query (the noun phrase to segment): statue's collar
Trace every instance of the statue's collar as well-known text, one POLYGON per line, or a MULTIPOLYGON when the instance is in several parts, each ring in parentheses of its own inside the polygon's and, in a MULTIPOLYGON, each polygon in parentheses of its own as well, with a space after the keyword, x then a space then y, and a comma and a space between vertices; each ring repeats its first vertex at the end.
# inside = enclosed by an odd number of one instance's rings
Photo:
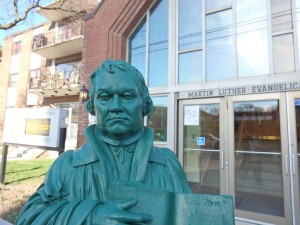
MULTIPOLYGON (((99 157, 97 153, 96 154, 97 149, 102 148, 99 146, 95 149, 95 145, 101 145, 101 143, 105 143, 101 140, 100 142, 95 136, 94 131, 96 127, 96 125, 91 125, 86 128, 85 133, 86 139, 87 137, 88 142, 85 144, 79 149, 74 152, 74 156, 72 165, 75 166, 80 166, 88 164, 94 162, 99 161, 99 157), (95 140, 97 140, 96 144, 95 140)), ((143 155, 144 160, 148 161, 156 162, 161 164, 165 164, 166 163, 164 158, 162 154, 158 154, 159 152, 152 150, 153 146, 153 141, 154 137, 152 129, 148 127, 144 127, 143 130, 143 136, 138 140, 137 145, 138 148, 145 148, 143 149, 147 151, 138 151, 137 155, 138 154, 141 154, 141 156, 143 155), (150 156, 146 153, 150 151, 150 156)), ((145 161, 143 162, 146 163, 145 161)))
POLYGON ((142 137, 144 133, 144 129, 139 129, 141 130, 132 136, 122 140, 113 139, 103 134, 98 127, 95 127, 94 131, 94 135, 99 139, 100 139, 106 143, 107 143, 114 146, 124 146, 129 145, 137 141, 142 137))

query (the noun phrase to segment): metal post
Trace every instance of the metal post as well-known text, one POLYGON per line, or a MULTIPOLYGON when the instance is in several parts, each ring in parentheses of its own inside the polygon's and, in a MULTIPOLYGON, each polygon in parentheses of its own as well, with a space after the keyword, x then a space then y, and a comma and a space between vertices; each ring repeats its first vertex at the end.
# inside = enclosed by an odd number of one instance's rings
POLYGON ((8 149, 8 145, 4 143, 3 146, 2 158, 1 163, 0 179, 1 184, 4 184, 5 179, 6 165, 7 159, 8 149))

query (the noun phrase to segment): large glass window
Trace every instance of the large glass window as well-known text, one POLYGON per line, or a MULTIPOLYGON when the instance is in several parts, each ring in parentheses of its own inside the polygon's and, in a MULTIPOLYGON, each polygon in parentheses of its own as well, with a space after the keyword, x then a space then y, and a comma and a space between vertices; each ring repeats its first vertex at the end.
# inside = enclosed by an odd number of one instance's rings
POLYGON ((147 85, 151 87, 159 87, 168 85, 168 61, 169 29, 169 15, 168 11, 169 5, 169 0, 160 0, 151 10, 147 17, 145 17, 150 19, 144 19, 138 27, 134 34, 130 37, 130 48, 129 57, 130 63, 138 69, 142 73, 146 80, 147 85))
POLYGON ((163 86, 167 86, 168 82, 168 34, 169 36, 168 27, 168 14, 169 0, 161 0, 155 8, 151 10, 150 14, 149 25, 149 70, 148 85, 151 87, 163 86))
POLYGON ((139 70, 145 78, 146 70, 145 72, 146 66, 146 61, 145 63, 146 57, 146 22, 144 19, 139 26, 130 40, 130 50, 131 48, 130 55, 130 60, 131 64, 139 70))
POLYGON ((179 0, 178 5, 179 10, 178 21, 178 49, 179 53, 178 60, 178 69, 179 83, 181 84, 198 82, 202 80, 202 61, 203 63, 202 54, 202 0, 179 0))
POLYGON ((266 0, 254 0, 248 1, 240 0, 236 0, 237 45, 238 71, 238 76, 241 77, 269 74, 269 53, 268 38, 267 15, 267 4, 266 0))
POLYGON ((168 97, 166 96, 160 96, 156 97, 152 97, 153 104, 155 107, 155 111, 150 117, 149 115, 147 123, 154 131, 154 140, 157 141, 162 142, 166 142, 167 140, 167 124, 168 104, 168 97))
POLYGON ((202 51, 194 51, 190 52, 180 53, 178 59, 179 63, 178 70, 179 78, 179 82, 180 84, 193 83, 198 82, 202 80, 202 51))
POLYGON ((233 78, 234 74, 233 45, 233 40, 232 17, 232 10, 226 10, 206 15, 206 74, 207 80, 219 80, 233 78))
POLYGON ((179 12, 178 19, 178 24, 179 22, 178 29, 178 49, 179 51, 183 50, 196 49, 202 48, 202 0, 179 0, 178 5, 179 12))
POLYGON ((278 73, 289 72, 295 71, 294 49, 293 39, 293 35, 294 34, 290 33, 288 34, 276 36, 273 37, 273 57, 274 73, 278 73))
POLYGON ((229 5, 231 5, 232 1, 233 0, 206 0, 206 11, 213 10, 220 8, 225 7, 229 5))
POLYGON ((271 0, 271 4, 272 22, 272 32, 276 32, 288 30, 292 29, 292 20, 291 5, 291 1, 289 0, 271 0))

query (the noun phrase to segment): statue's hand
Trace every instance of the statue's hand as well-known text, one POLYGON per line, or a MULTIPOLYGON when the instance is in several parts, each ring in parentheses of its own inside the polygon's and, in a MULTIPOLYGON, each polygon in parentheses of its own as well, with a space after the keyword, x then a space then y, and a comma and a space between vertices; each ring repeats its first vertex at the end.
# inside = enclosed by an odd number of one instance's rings
POLYGON ((136 224, 149 223, 152 219, 151 215, 148 214, 136 213, 129 212, 128 209, 136 205, 138 201, 137 199, 127 199, 125 200, 120 200, 97 206, 93 211, 93 225, 105 225, 136 224))

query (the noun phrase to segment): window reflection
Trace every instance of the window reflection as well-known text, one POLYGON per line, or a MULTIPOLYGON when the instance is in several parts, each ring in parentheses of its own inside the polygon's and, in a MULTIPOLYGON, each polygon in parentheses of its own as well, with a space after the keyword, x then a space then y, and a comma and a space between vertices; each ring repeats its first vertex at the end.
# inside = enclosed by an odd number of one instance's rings
POLYGON ((220 164, 219 117, 219 104, 203 104, 199 105, 184 105, 184 123, 183 144, 184 148, 183 163, 183 167, 188 181, 193 193, 220 194, 220 164))
POLYGON ((294 49, 293 34, 289 34, 281 35, 273 37, 273 56, 274 64, 273 62, 274 68, 274 73, 279 73, 296 71, 295 70, 294 49))
POLYGON ((202 0, 179 0, 178 7, 179 12, 178 21, 179 25, 178 26, 178 49, 179 51, 197 48, 202 48, 202 0))
POLYGON ((233 45, 232 14, 232 10, 226 10, 211 14, 206 16, 206 70, 207 80, 219 80, 232 78, 234 73, 233 51, 233 45))
POLYGON ((145 72, 146 74, 145 68, 146 62, 145 64, 146 56, 146 22, 147 21, 143 20, 130 40, 130 63, 140 71, 145 78, 145 72))
POLYGON ((267 18, 267 5, 266 0, 253 0, 251 1, 237 0, 236 3, 237 39, 237 46, 238 68, 238 76, 242 77, 269 74, 269 52, 268 41, 267 18))
POLYGON ((60 64, 56 65, 56 72, 54 76, 54 79, 58 80, 56 81, 60 80, 65 83, 71 82, 69 83, 72 84, 77 84, 79 81, 79 74, 81 70, 82 66, 82 65, 81 61, 74 61, 76 62, 72 62, 60 64))
POLYGON ((292 25, 292 20, 291 1, 289 0, 271 0, 271 4, 272 22, 272 32, 276 32, 289 30, 293 28, 292 25))
POLYGON ((206 0, 206 11, 212 10, 226 6, 231 5, 232 1, 232 0, 206 0))
POLYGON ((179 82, 180 84, 193 83, 200 82, 202 79, 202 51, 193 51, 195 52, 180 53, 179 56, 179 82))
POLYGON ((236 207, 237 209, 279 216, 284 216, 283 191, 281 146, 280 129, 279 104, 278 100, 272 100, 268 101, 238 102, 234 104, 235 148, 235 179, 236 183, 235 192, 236 207))
POLYGON ((300 0, 296 0, 295 2, 296 8, 296 17, 297 25, 296 23, 298 34, 298 51, 300 51, 300 34, 299 36, 300 32, 300 0))
POLYGON ((151 12, 149 22, 149 79, 149 86, 153 87, 154 86, 166 86, 168 82, 168 33, 169 35, 168 28, 168 0, 162 0, 151 12))
POLYGON ((155 107, 155 111, 152 115, 147 118, 147 123, 154 131, 154 140, 157 141, 162 142, 166 142, 167 140, 167 127, 168 97, 166 96, 161 96, 159 97, 151 97, 153 104, 155 107))

